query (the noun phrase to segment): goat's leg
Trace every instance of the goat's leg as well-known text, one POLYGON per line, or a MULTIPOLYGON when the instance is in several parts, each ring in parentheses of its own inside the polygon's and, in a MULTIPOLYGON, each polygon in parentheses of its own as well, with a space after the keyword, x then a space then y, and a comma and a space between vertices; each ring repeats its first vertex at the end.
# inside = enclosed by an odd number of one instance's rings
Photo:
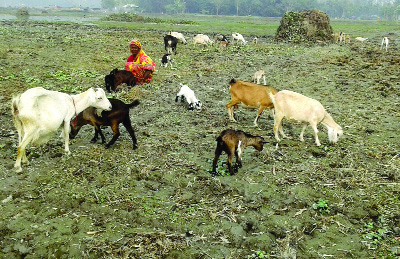
POLYGON ((133 150, 137 149, 137 139, 136 139, 134 131, 131 125, 131 120, 130 122, 129 116, 127 119, 123 121, 123 124, 126 129, 130 135, 132 140, 133 148, 132 148, 133 150))
POLYGON ((64 141, 65 151, 69 156, 71 153, 69 147, 69 139, 70 127, 70 123, 71 119, 69 119, 64 121, 64 127, 63 131, 64 135, 64 141))
MULTIPOLYGON (((280 131, 282 127, 281 126, 282 120, 283 118, 277 114, 275 114, 274 121, 274 125, 273 129, 275 137, 278 142, 280 141, 278 130, 280 131)), ((282 131, 283 133, 283 130, 282 131)))
POLYGON ((27 145, 31 142, 35 133, 36 132, 32 132, 29 134, 25 134, 20 143, 17 150, 17 156, 16 161, 14 165, 14 167, 16 170, 16 172, 21 172, 22 170, 21 163, 21 159, 27 161, 26 154, 26 149, 27 145))
POLYGON ((302 141, 304 141, 304 136, 303 138, 304 134, 304 133, 306 129, 307 125, 304 125, 300 134, 300 141, 304 142, 302 141))
POLYGON ((239 102, 232 101, 230 102, 226 105, 228 113, 228 114, 230 121, 236 122, 236 119, 235 121, 233 112, 234 108, 234 105, 237 105, 238 103, 239 102))
POLYGON ((218 160, 223 150, 221 145, 218 142, 217 145, 215 152, 215 156, 213 162, 212 169, 212 173, 216 173, 216 171, 218 160))
POLYGON ((235 152, 233 151, 229 151, 228 154, 228 167, 230 174, 230 175, 234 175, 235 174, 234 170, 232 166, 232 161, 235 154, 235 152))
POLYGON ((242 168, 241 158, 242 152, 243 151, 241 147, 239 145, 238 147, 235 154, 236 158, 236 166, 235 164, 236 172, 238 168, 242 168))
POLYGON ((112 127, 113 133, 113 137, 109 143, 107 144, 106 144, 105 148, 109 148, 112 144, 113 145, 120 135, 119 127, 118 123, 114 123, 111 127, 112 127))
POLYGON ((254 121, 254 126, 256 127, 258 126, 258 122, 257 124, 259 118, 263 112, 266 107, 267 106, 260 106, 259 111, 258 109, 257 115, 254 121))
POLYGON ((317 146, 320 146, 321 145, 318 137, 318 131, 316 122, 315 124, 314 124, 315 123, 311 124, 312 129, 314 130, 315 138, 315 142, 317 146))

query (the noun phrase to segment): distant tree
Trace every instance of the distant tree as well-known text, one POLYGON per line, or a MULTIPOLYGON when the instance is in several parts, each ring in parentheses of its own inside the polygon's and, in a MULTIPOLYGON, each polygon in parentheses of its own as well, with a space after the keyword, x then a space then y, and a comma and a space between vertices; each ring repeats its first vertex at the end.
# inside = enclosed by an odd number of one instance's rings
POLYGON ((222 6, 225 2, 225 0, 211 0, 211 2, 215 7, 216 11, 216 15, 219 15, 219 12, 222 6))
POLYGON ((18 19, 25 20, 29 19, 29 12, 27 8, 19 8, 16 13, 16 16, 18 19))

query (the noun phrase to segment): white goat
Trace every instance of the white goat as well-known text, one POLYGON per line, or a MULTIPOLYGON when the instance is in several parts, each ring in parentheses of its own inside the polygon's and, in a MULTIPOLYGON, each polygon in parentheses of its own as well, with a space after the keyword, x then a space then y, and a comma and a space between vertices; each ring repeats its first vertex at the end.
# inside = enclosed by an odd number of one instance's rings
POLYGON ((207 35, 202 34, 198 34, 192 39, 194 40, 194 44, 199 44, 204 46, 211 45, 214 43, 207 35))
POLYGON ((190 89, 187 85, 183 85, 181 82, 180 84, 181 87, 180 90, 176 96, 175 102, 178 102, 179 97, 181 97, 181 102, 185 102, 184 101, 185 98, 189 105, 189 110, 193 110, 196 108, 197 110, 201 110, 202 104, 195 96, 194 91, 190 89))
POLYGON ((181 43, 186 44, 187 44, 187 42, 183 34, 178 32, 169 32, 168 34, 173 36, 178 39, 181 43))
POLYGON ((385 43, 385 50, 387 51, 389 43, 389 41, 388 37, 384 37, 382 40, 381 45, 381 49, 382 51, 383 47, 385 43))
POLYGON ((253 39, 253 44, 257 45, 258 43, 258 39, 259 38, 255 37, 253 39))
POLYGON ((354 39, 361 42, 365 42, 364 41, 368 40, 368 38, 358 37, 357 37, 354 39))
POLYGON ((62 125, 65 143, 65 151, 70 155, 69 146, 69 136, 71 119, 88 107, 95 107, 104 110, 111 110, 111 104, 106 97, 104 90, 99 88, 95 90, 91 88, 85 92, 77 95, 69 95, 65 93, 47 90, 41 87, 29 89, 20 95, 12 99, 12 110, 13 120, 19 136, 19 141, 16 161, 14 166, 17 172, 21 172, 21 158, 23 163, 28 163, 26 155, 26 148, 30 143, 37 144, 45 144, 62 125))
POLYGON ((262 77, 263 79, 264 85, 266 85, 266 83, 265 74, 263 70, 258 70, 260 71, 256 71, 252 77, 252 81, 255 83, 260 84, 260 81, 262 77))
POLYGON ((234 44, 235 40, 239 43, 240 41, 242 44, 246 44, 247 42, 241 34, 237 33, 232 33, 232 41, 234 44))
MULTIPOLYGON (((282 119, 284 118, 309 123, 313 129, 315 134, 315 141, 317 146, 321 146, 318 136, 317 124, 321 123, 327 127, 329 140, 333 144, 337 142, 339 136, 343 135, 343 130, 332 118, 325 110, 319 101, 313 99, 292 91, 283 90, 273 95, 274 94, 269 94, 274 106, 275 111, 274 118, 274 126, 273 128, 276 140, 280 141, 278 129, 282 136, 282 137, 286 137, 282 128, 282 119)), ((303 136, 307 125, 304 125, 300 135, 300 140, 304 142, 303 136)))

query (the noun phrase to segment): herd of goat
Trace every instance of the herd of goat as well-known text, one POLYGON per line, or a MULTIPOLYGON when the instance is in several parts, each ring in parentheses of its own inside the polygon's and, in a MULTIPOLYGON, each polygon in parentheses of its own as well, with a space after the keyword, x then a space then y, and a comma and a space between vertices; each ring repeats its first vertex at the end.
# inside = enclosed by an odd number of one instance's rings
MULTIPOLYGON (((65 152, 69 154, 69 139, 75 137, 82 126, 89 124, 95 127, 95 134, 91 141, 97 141, 99 134, 103 143, 107 142, 101 130, 101 126, 111 126, 113 133, 113 139, 105 145, 107 149, 114 144, 120 134, 118 125, 122 123, 132 138, 133 149, 137 149, 137 141, 130 121, 129 110, 140 104, 139 100, 134 100, 131 104, 126 104, 120 100, 106 97, 105 91, 101 88, 91 89, 76 95, 47 90, 41 87, 36 87, 28 90, 12 99, 12 113, 14 124, 18 133, 18 148, 16 161, 14 167, 18 173, 22 171, 21 163, 29 163, 26 154, 26 149, 29 144, 42 144, 47 142, 58 129, 62 129, 65 145, 65 152)), ((343 133, 342 129, 318 101, 298 93, 286 90, 279 91, 271 86, 265 85, 265 71, 261 70, 254 73, 253 82, 232 79, 229 83, 231 99, 226 106, 230 121, 236 121, 233 113, 239 104, 258 109, 254 123, 255 127, 259 118, 265 109, 271 110, 274 118, 273 130, 276 140, 280 141, 279 135, 286 137, 283 131, 282 124, 283 119, 299 121, 305 123, 299 137, 304 142, 303 135, 308 124, 313 128, 316 146, 321 145, 318 136, 317 124, 322 124, 327 127, 329 142, 334 144, 343 133), (259 84, 262 77, 264 81, 264 85, 259 84)), ((229 173, 233 175, 238 168, 242 166, 241 157, 244 149, 249 145, 261 151, 265 142, 261 136, 254 136, 239 130, 224 130, 218 138, 212 168, 212 173, 216 173, 216 168, 219 157, 223 151, 227 153, 229 173), (236 156, 236 166, 232 166, 233 157, 236 156)), ((128 71, 115 69, 105 76, 105 89, 110 92, 117 90, 118 85, 125 83, 130 86, 135 86, 134 76, 128 71)), ((180 84, 181 88, 177 94, 175 100, 187 101, 190 110, 196 110, 201 111, 202 105, 201 101, 197 99, 194 92, 186 85, 180 84)), ((186 41, 182 34, 172 32, 165 36, 165 48, 169 55, 173 52, 176 53, 176 45, 178 41, 185 45, 186 41)), ((194 37, 203 42, 211 41, 206 35, 200 34, 194 37)), ((235 33, 233 39, 246 44, 242 35, 235 33)), ((222 35, 217 35, 214 40, 228 43, 226 37, 222 35)))

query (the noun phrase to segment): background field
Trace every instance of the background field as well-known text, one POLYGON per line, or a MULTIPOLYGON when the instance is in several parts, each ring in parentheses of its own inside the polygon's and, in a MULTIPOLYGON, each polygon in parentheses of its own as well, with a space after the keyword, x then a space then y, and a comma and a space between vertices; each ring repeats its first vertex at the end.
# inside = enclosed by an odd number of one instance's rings
MULTIPOLYGON (((342 30, 354 37, 359 36, 370 38, 366 43, 307 45, 276 43, 272 40, 280 20, 264 20, 260 18, 214 17, 193 16, 183 18, 196 20, 197 25, 137 24, 89 21, 80 23, 2 21, 0 28, 0 99, 0 256, 9 258, 262 258, 261 254, 274 258, 393 258, 400 256, 399 147, 399 24, 394 22, 331 21, 334 31, 342 30), (119 92, 113 96, 128 103, 139 97, 141 104, 131 110, 131 118, 137 134, 139 149, 132 151, 129 136, 123 127, 121 136, 114 146, 107 150, 99 143, 89 143, 94 130, 87 125, 71 143, 71 156, 64 156, 62 142, 57 134, 47 145, 30 148, 29 163, 19 175, 13 169, 18 137, 13 125, 10 110, 11 97, 31 87, 40 87, 76 94, 90 87, 104 87, 104 76, 115 68, 122 69, 129 52, 127 45, 131 39, 140 39, 145 51, 158 63, 164 52, 162 37, 169 30, 182 31, 189 40, 197 33, 223 33, 240 32, 249 40, 255 35, 261 38, 259 45, 234 46, 224 51, 215 46, 204 48, 190 44, 178 46, 178 54, 173 56, 175 69, 158 67, 152 83, 119 92), (225 106, 230 100, 228 84, 231 78, 246 80, 258 69, 265 69, 268 83, 278 89, 292 90, 319 100, 345 132, 336 146, 329 146, 325 128, 320 126, 321 147, 315 147, 311 129, 307 129, 304 143, 297 140, 301 129, 300 124, 284 123, 284 129, 291 138, 282 141, 277 148, 272 131, 273 120, 269 112, 265 112, 260 119, 258 128, 252 126, 256 111, 242 108, 235 111, 238 123, 229 122, 225 106), (249 148, 245 150, 242 167, 234 177, 226 175, 226 164, 220 163, 220 176, 209 175, 218 133, 227 128, 239 129, 255 135, 261 135, 269 141, 261 153, 249 148), (174 101, 180 83, 188 84, 203 103, 202 112, 188 112, 186 105, 174 101), (382 36, 389 36, 391 44, 387 53, 379 49, 382 36)), ((106 139, 111 139, 111 129, 105 129, 106 139)))

